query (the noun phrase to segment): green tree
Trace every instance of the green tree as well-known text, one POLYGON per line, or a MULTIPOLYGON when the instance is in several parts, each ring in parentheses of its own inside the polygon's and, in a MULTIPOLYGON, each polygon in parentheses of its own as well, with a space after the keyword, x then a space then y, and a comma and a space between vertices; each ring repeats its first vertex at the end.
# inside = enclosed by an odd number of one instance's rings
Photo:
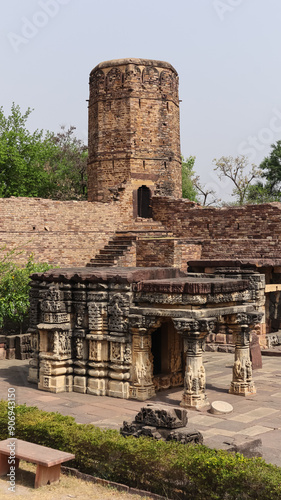
POLYGON ((52 191, 49 195, 54 199, 66 200, 75 199, 79 200, 86 199, 87 192, 86 190, 87 182, 87 163, 88 153, 87 146, 79 139, 74 135, 75 126, 70 126, 67 130, 63 125, 59 133, 51 135, 50 139, 55 147, 53 154, 45 168, 48 172, 52 181, 52 191))
POLYGON ((2 107, 0 109, 0 197, 23 196, 34 197, 45 197, 51 190, 51 180, 49 174, 43 167, 55 151, 54 143, 50 141, 48 136, 44 137, 43 131, 36 130, 34 133, 30 133, 25 126, 32 109, 28 108, 26 112, 22 114, 19 106, 13 103, 11 110, 11 114, 6 118, 2 107))
POLYGON ((14 262, 17 256, 23 252, 17 248, 7 252, 5 246, 0 249, 3 254, 0 260, 0 327, 7 327, 8 323, 21 333, 24 323, 28 316, 30 303, 29 302, 29 289, 30 275, 35 272, 42 272, 53 267, 45 263, 35 263, 31 253, 25 265, 21 266, 14 262))
POLYGON ((197 195, 198 193, 196 188, 194 184, 194 176, 195 174, 193 169, 196 157, 194 156, 190 156, 186 158, 182 157, 182 197, 188 199, 192 201, 197 201, 197 195))
POLYGON ((0 108, 0 197, 22 196, 27 197, 40 197, 64 200, 75 199, 86 199, 86 186, 87 148, 81 140, 75 137, 74 133, 75 127, 71 126, 67 130, 63 126, 57 134, 41 130, 30 133, 26 127, 26 123, 32 111, 29 107, 23 115, 19 106, 13 103, 10 115, 6 118, 2 108, 0 108))
POLYGON ((238 156, 234 158, 231 156, 227 157, 223 156, 219 159, 214 159, 213 161, 216 166, 214 169, 218 174, 219 179, 226 177, 230 179, 234 184, 234 188, 231 196, 235 196, 238 205, 243 205, 247 199, 247 195, 249 191, 251 183, 254 179, 260 177, 260 171, 254 163, 250 166, 246 157, 244 156, 238 156))
POLYGON ((252 203, 260 203, 277 201, 281 201, 281 139, 274 144, 270 145, 272 149, 269 155, 261 162, 260 166, 261 176, 266 182, 259 181, 255 184, 251 186, 248 195, 248 201, 252 203))

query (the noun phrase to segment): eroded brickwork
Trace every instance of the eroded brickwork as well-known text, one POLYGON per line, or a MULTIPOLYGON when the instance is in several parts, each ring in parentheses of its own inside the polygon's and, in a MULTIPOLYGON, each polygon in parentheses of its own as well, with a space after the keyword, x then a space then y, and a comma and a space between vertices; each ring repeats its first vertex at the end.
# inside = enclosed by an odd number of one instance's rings
POLYGON ((89 128, 88 200, 105 202, 115 197, 124 187, 127 181, 131 180, 131 191, 145 184, 153 193, 181 197, 181 168, 179 116, 178 79, 177 71, 167 62, 138 59, 124 59, 101 63, 93 69, 90 75, 89 128))
POLYGON ((64 267, 75 266, 85 266, 90 259, 103 247, 114 233, 117 227, 129 218, 128 212, 131 205, 131 199, 124 195, 121 202, 103 204, 73 201, 65 202, 32 198, 18 198, 0 199, 0 219, 1 253, 7 251, 3 248, 6 244, 6 250, 16 249, 23 250, 22 254, 16 256, 16 262, 26 262, 29 255, 33 253, 35 262, 47 262, 52 265, 64 267))
MULTIPOLYGON (((241 240, 241 251, 245 249, 244 242, 247 238, 249 246, 250 240, 268 240, 267 245, 275 247, 277 242, 281 239, 281 203, 268 203, 261 205, 247 205, 239 207, 223 208, 200 208, 194 203, 187 200, 178 200, 166 197, 160 197, 156 196, 152 198, 153 218, 161 222, 178 237, 194 238, 204 240, 214 240, 212 241, 232 239, 236 240, 237 250, 239 253, 239 245, 241 240), (275 242, 271 245, 271 241, 275 242)), ((268 251, 264 243, 257 248, 263 248, 264 253, 268 251)), ((228 249, 225 245, 225 259, 228 255, 228 249)), ((214 248, 222 245, 214 243, 214 248)))

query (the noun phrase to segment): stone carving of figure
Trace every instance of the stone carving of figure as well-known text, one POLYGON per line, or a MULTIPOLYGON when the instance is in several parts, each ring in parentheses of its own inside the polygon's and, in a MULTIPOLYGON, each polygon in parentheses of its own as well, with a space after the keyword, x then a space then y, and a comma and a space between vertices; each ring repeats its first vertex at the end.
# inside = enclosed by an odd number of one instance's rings
POLYGON ((124 361, 128 363, 131 362, 131 349, 129 344, 127 344, 125 349, 124 356, 124 361))
POLYGON ((252 368, 251 361, 248 359, 246 362, 245 366, 246 370, 246 377, 248 380, 252 378, 252 368))
POLYGON ((185 377, 186 388, 188 392, 191 392, 192 390, 192 383, 193 375, 191 366, 189 364, 185 377))
POLYGON ((79 359, 83 358, 83 340, 81 338, 77 337, 75 340, 76 355, 77 359, 79 359))
POLYGON ((233 369, 234 378, 237 380, 237 379, 241 378, 242 374, 241 372, 242 368, 242 367, 241 363, 239 359, 237 359, 234 364, 233 369))
POLYGON ((205 373, 205 369, 203 365, 200 367, 199 376, 199 386, 201 390, 205 389, 206 378, 205 373))

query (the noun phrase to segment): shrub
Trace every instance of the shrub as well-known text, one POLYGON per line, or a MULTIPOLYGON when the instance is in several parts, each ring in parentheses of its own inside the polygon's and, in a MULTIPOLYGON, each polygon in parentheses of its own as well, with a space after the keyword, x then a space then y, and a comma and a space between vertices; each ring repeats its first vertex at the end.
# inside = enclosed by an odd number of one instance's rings
MULTIPOLYGON (((24 321, 28 317, 29 307, 29 289, 30 275, 35 272, 42 272, 52 267, 45 263, 35 263, 32 254, 30 255, 28 260, 24 266, 20 266, 11 260, 21 253, 18 249, 6 252, 0 261, 0 327, 6 326, 7 324, 12 322, 14 327, 21 333, 24 321)), ((5 247, 1 247, 0 250, 5 252, 5 247)))
MULTIPOLYGON (((38 410, 38 408, 21 405, 16 407, 16 437, 43 445, 74 453, 76 458, 67 464, 77 468, 82 472, 156 493, 173 499, 212 500, 275 500, 281 497, 281 468, 265 463, 261 458, 248 459, 240 454, 231 454, 221 450, 213 450, 201 445, 185 445, 173 442, 167 443, 146 438, 122 437, 116 430, 102 430, 92 425, 77 425, 73 417, 38 410)), ((0 400, 0 439, 7 439, 7 402, 0 400)))

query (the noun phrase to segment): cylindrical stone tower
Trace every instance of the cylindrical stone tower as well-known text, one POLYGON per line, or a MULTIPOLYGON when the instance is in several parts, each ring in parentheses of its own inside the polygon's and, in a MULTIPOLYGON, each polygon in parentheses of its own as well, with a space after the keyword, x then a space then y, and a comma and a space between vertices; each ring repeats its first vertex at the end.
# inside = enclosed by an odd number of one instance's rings
MULTIPOLYGON (((120 59, 101 63, 93 69, 90 76, 88 188, 88 201, 107 202, 114 198, 119 188, 130 188, 133 194, 132 202, 140 203, 140 198, 145 198, 147 189, 152 194, 181 197, 181 168, 178 81, 178 74, 168 62, 140 59, 120 59)), ((139 212, 138 215, 147 216, 139 212)))

